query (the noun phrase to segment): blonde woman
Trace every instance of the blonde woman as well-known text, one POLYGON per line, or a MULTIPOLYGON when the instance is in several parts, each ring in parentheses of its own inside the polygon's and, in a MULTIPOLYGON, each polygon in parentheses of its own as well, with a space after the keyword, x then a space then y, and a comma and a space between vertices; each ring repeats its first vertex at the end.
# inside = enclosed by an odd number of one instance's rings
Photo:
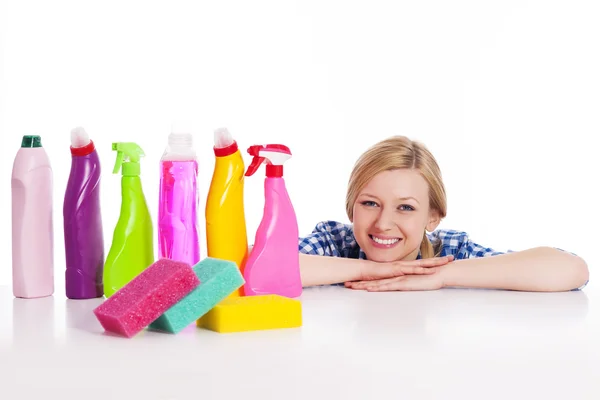
POLYGON ((550 247, 539 247, 517 252, 500 252, 473 242, 465 232, 436 229, 446 214, 446 194, 439 167, 433 155, 420 143, 403 136, 395 136, 375 144, 358 159, 350 176, 346 200, 346 211, 351 224, 329 221, 319 222, 312 233, 299 241, 301 273, 304 286, 345 283, 348 288, 371 291, 434 290, 449 286, 454 287, 488 288, 527 291, 565 291, 581 288, 587 283, 589 274, 586 262, 576 255, 550 247))

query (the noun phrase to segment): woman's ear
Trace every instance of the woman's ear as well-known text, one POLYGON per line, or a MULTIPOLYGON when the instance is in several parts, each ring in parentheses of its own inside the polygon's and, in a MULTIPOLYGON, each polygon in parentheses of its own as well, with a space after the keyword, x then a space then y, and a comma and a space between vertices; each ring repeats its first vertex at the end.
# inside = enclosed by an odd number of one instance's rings
POLYGON ((441 221, 440 215, 438 211, 436 210, 431 210, 429 214, 429 218, 428 223, 426 226, 426 230, 430 232, 433 232, 437 227, 441 221))

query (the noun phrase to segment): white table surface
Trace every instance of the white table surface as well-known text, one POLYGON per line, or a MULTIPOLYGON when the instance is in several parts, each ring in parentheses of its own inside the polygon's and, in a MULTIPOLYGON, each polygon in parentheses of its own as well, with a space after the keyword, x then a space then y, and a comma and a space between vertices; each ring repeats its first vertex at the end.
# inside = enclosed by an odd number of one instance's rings
POLYGON ((131 340, 105 334, 91 310, 103 300, 68 300, 60 292, 49 298, 27 300, 14 298, 10 287, 0 287, 0 399, 203 399, 343 399, 347 398, 446 399, 600 399, 600 292, 590 287, 581 292, 545 293, 450 289, 427 292, 366 293, 338 287, 306 288, 301 298, 303 305, 303 327, 294 329, 221 334, 191 326, 177 335, 145 331, 131 340))

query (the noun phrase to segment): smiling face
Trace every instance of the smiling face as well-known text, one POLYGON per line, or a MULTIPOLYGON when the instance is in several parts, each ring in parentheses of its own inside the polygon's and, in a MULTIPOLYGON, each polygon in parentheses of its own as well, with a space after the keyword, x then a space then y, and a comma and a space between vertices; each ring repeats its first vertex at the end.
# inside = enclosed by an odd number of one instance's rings
POLYGON ((378 173, 360 190, 353 206, 353 221, 355 239, 370 261, 385 262, 400 260, 415 260, 418 254, 425 230, 433 231, 440 222, 439 213, 430 209, 429 204, 429 186, 418 170, 405 168, 385 171, 378 173))

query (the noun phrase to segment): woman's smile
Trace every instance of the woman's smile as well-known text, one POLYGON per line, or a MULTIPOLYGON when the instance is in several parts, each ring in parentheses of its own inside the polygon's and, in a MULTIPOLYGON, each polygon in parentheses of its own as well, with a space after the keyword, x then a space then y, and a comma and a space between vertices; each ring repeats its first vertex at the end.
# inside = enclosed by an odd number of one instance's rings
POLYGON ((385 236, 381 235, 374 235, 370 234, 371 243, 374 247, 378 248, 387 249, 395 247, 402 239, 398 237, 385 236))

